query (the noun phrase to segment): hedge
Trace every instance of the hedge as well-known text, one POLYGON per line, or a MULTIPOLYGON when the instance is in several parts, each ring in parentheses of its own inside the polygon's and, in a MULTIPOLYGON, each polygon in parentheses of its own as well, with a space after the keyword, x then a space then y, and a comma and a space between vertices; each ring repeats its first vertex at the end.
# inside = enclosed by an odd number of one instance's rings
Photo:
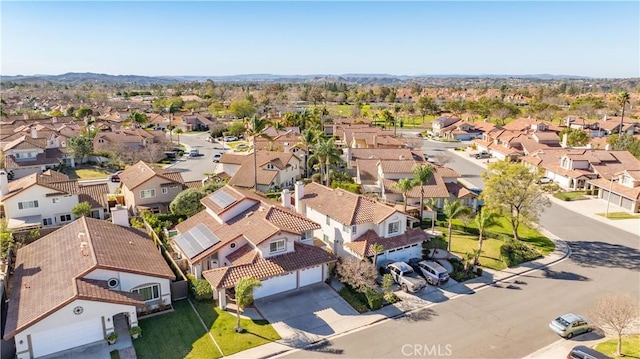
POLYGON ((521 242, 517 242, 511 239, 501 246, 500 253, 501 251, 501 258, 505 264, 509 267, 538 258, 541 256, 539 252, 525 243, 521 242))
POLYGON ((362 294, 355 291, 351 288, 349 286, 345 285, 340 291, 339 293, 343 299, 345 299, 354 309, 360 313, 368 312, 368 310, 365 297, 364 299, 362 294))
POLYGON ((189 281, 191 291, 194 297, 194 299, 198 301, 209 300, 213 298, 213 291, 211 285, 207 280, 203 279, 196 279, 194 275, 188 274, 187 277, 189 281))
POLYGON ((370 288, 367 288, 364 294, 366 298, 368 307, 372 310, 376 310, 381 308, 383 304, 383 295, 372 288, 368 287, 370 288))

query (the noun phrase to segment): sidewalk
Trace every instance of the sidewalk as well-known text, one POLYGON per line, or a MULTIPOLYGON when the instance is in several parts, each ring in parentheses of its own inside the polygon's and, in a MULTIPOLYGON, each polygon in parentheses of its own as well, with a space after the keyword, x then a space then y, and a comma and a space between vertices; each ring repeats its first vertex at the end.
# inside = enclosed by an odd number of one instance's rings
POLYGON ((520 275, 555 263, 565 258, 569 253, 569 248, 565 243, 546 231, 544 234, 556 242, 556 250, 550 254, 539 259, 500 271, 496 271, 484 268, 482 276, 462 283, 458 283, 452 279, 446 284, 441 287, 429 286, 420 293, 409 294, 399 291, 395 292, 402 300, 395 304, 386 306, 378 310, 361 314, 341 323, 340 330, 336 330, 332 335, 324 336, 311 336, 304 338, 297 336, 295 338, 286 336, 287 333, 280 333, 283 338, 276 342, 270 343, 229 356, 229 358, 268 358, 294 350, 317 345, 325 340, 365 328, 388 319, 396 318, 418 312, 429 306, 462 296, 472 294, 487 287, 497 285, 502 282, 509 281, 509 285, 517 285, 515 278, 520 275), (290 343, 299 344, 294 346, 290 343))

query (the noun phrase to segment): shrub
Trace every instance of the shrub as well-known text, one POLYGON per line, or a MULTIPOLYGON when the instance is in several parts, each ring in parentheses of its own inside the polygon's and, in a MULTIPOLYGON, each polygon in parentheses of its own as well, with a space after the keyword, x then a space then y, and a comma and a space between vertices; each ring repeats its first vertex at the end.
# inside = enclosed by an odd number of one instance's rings
POLYGON ((190 284, 190 288, 195 300, 201 301, 206 300, 212 299, 213 295, 213 291, 209 282, 204 279, 196 279, 194 275, 189 274, 187 277, 190 284))
POLYGON ((343 299, 344 299, 356 310, 360 313, 365 313, 363 312, 369 311, 366 304, 362 297, 363 295, 360 293, 358 293, 352 289, 346 284, 340 291, 339 293, 343 299))
POLYGON ((592 190, 591 189, 587 189, 585 192, 586 195, 591 195, 592 194, 592 190))
POLYGON ((132 335, 136 335, 136 334, 140 335, 142 333, 142 329, 138 326, 134 326, 130 328, 130 334, 132 335))
POLYGON ((501 258, 505 264, 509 267, 538 258, 541 254, 536 250, 525 243, 511 239, 504 244, 500 247, 501 258))
POLYGON ((483 272, 483 269, 481 268, 476 268, 476 274, 479 276, 481 276, 483 272))
POLYGON ((364 293, 365 296, 367 301, 367 306, 372 310, 376 310, 381 308, 383 304, 383 295, 372 288, 367 288, 364 293))
POLYGON ((312 182, 319 183, 321 182, 321 175, 320 173, 316 173, 311 176, 311 178, 312 182))
POLYGON ((395 293, 393 292, 388 292, 384 294, 384 300, 388 302, 389 303, 395 303, 398 299, 395 293))

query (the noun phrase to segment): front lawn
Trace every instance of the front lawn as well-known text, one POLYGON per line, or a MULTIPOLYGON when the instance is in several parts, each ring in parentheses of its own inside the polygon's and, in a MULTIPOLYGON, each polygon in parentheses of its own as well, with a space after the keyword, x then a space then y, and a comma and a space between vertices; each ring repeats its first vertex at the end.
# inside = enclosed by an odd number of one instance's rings
POLYGON ((74 168, 65 168, 64 172, 72 179, 84 180, 89 179, 103 179, 108 177, 112 172, 110 170, 96 166, 86 165, 79 165, 74 168))
POLYGON ((140 320, 139 324, 143 331, 142 336, 132 341, 139 359, 150 359, 191 358, 195 359, 218 358, 222 356, 202 325, 196 314, 186 300, 173 302, 174 312, 140 320))
MULTIPOLYGON (((482 251, 479 261, 482 266, 496 270, 501 270, 506 268, 506 264, 500 259, 500 248, 503 243, 501 240, 484 237, 482 251)), ((452 233, 452 252, 463 258, 466 253, 471 253, 478 248, 478 236, 467 234, 461 231, 453 230, 452 233)), ((447 249, 447 228, 438 227, 437 229, 443 232, 443 239, 433 239, 434 243, 438 249, 447 249)))
POLYGON ((214 301, 194 301, 194 305, 213 336, 225 355, 229 355, 282 339, 267 320, 257 320, 241 319, 241 324, 245 331, 244 333, 235 333, 235 329, 237 322, 237 317, 233 314, 216 307, 214 301))
MULTIPOLYGON (((640 215, 636 215, 625 212, 609 212, 607 216, 606 217, 608 219, 614 220, 635 219, 640 218, 640 215)), ((595 214, 601 216, 605 218, 605 213, 597 213, 595 214)))
MULTIPOLYGON (((629 358, 640 359, 640 334, 636 334, 623 337, 622 342, 622 352, 625 358, 629 358)), ((615 352, 617 348, 617 339, 611 339, 604 342, 599 343, 595 348, 596 350, 601 352, 613 358, 616 358, 615 352)))
POLYGON ((584 193, 579 191, 577 192, 562 192, 554 193, 553 195, 554 197, 564 201, 571 201, 585 199, 584 193))

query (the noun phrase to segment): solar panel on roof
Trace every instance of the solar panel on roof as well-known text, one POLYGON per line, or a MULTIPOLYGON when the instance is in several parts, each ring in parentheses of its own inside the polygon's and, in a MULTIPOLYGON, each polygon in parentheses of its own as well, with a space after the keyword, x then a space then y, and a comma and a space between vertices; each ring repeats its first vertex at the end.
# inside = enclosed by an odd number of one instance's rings
POLYGON ((177 244, 184 252, 187 256, 191 259, 218 243, 221 240, 204 225, 200 223, 188 231, 178 236, 175 240, 177 244))
POLYGON ((209 198, 217 205, 222 208, 226 208, 227 207, 236 201, 233 197, 226 193, 222 191, 217 191, 212 194, 211 194, 209 198))

